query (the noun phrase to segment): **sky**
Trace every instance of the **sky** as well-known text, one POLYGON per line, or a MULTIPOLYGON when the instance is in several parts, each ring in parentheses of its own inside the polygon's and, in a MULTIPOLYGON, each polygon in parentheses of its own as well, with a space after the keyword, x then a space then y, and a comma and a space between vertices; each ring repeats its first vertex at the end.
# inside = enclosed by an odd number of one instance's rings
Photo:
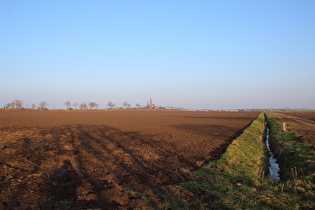
POLYGON ((151 97, 155 105, 180 107, 190 109, 233 109, 256 108, 304 108, 315 109, 315 0, 219 0, 154 0, 150 1, 104 0, 52 0, 48 1, 22 0, 0 0, 0 108, 16 99, 22 100, 25 107, 30 108, 32 103, 38 104, 42 101, 47 101, 49 108, 65 108, 65 101, 81 103, 96 102, 100 108, 106 108, 109 101, 121 107, 125 100, 133 106, 138 103, 144 106, 151 97))

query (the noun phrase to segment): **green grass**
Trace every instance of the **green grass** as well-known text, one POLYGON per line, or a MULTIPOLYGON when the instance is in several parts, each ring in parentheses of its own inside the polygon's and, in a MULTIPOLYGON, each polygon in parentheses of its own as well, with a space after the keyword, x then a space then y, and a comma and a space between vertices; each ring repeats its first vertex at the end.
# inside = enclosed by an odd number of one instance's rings
POLYGON ((314 176, 314 155, 306 145, 296 145, 302 143, 296 141, 294 133, 285 133, 281 132, 281 125, 268 116, 268 123, 271 128, 273 145, 277 150, 279 157, 284 161, 289 163, 281 169, 286 174, 291 174, 283 181, 276 185, 270 180, 266 171, 268 166, 265 144, 263 140, 265 126, 264 124, 265 116, 262 112, 253 123, 245 130, 243 134, 233 141, 227 150, 219 160, 209 162, 208 164, 193 173, 194 179, 189 182, 182 183, 176 187, 176 191, 169 190, 166 199, 168 203, 163 205, 169 209, 301 209, 315 209, 314 176), (302 173, 299 172, 299 164, 303 164, 302 173), (279 142, 280 146, 276 146, 279 142))
POLYGON ((299 141, 299 139, 294 131, 289 131, 283 132, 282 129, 281 124, 269 115, 267 113, 267 120, 270 127, 271 137, 270 143, 273 150, 275 154, 282 169, 281 174, 284 180, 292 179, 300 179, 298 178, 308 179, 315 183, 315 151, 311 147, 312 145, 305 143, 299 141))

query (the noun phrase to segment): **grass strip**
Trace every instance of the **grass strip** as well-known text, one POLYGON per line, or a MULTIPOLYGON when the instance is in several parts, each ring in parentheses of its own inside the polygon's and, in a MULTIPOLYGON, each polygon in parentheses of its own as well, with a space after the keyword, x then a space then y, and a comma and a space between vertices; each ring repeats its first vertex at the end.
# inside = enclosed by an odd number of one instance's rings
POLYGON ((271 147, 275 154, 277 158, 281 168, 281 175, 282 179, 286 180, 293 179, 301 179, 299 178, 307 179, 315 183, 315 150, 313 149, 311 144, 305 143, 300 141, 297 134, 293 131, 282 131, 282 126, 277 120, 273 118, 268 114, 266 114, 266 118, 270 129, 271 136, 270 141, 271 147))
MULTIPOLYGON (((257 118, 238 138, 234 140, 220 159, 209 163, 200 169, 194 172, 194 177, 193 181, 182 183, 179 185, 168 187, 166 198, 169 202, 159 206, 168 209, 301 209, 314 209, 315 205, 314 184, 311 172, 302 178, 289 179, 277 185, 273 183, 266 173, 268 169, 266 165, 267 161, 267 153, 264 140, 265 122, 265 116, 262 112, 257 118)), ((274 121, 268 121, 271 127, 273 138, 277 136, 274 129, 279 129, 274 121), (277 126, 272 128, 273 125, 277 126)), ((304 161, 311 162, 310 156, 306 155, 304 161)), ((299 148, 296 152, 304 154, 299 148)), ((293 136, 290 135, 282 138, 286 139, 293 136)), ((307 169, 306 171, 312 171, 307 169)))

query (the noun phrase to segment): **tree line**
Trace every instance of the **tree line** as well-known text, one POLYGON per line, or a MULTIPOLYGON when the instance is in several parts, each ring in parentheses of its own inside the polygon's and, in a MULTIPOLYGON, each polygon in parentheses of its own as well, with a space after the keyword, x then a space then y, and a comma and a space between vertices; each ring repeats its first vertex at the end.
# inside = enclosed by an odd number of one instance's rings
MULTIPOLYGON (((99 105, 95 102, 83 102, 79 104, 77 102, 71 103, 70 101, 66 101, 64 104, 68 110, 72 110, 76 109, 85 110, 90 109, 90 110, 94 109, 98 109, 99 105)), ((16 99, 16 100, 6 104, 4 108, 9 109, 24 109, 23 104, 24 103, 20 100, 16 99)), ((123 108, 128 109, 133 107, 126 101, 123 102, 122 107, 117 107, 115 103, 109 101, 107 104, 108 109, 109 109, 123 108)), ((32 103, 30 110, 31 109, 35 109, 44 110, 48 109, 48 103, 45 101, 41 101, 37 107, 35 103, 32 103)), ((146 106, 142 106, 138 103, 136 104, 134 108, 155 108, 154 104, 152 104, 152 100, 150 98, 150 103, 146 103, 148 104, 146 106)))
MULTIPOLYGON (((6 104, 4 108, 9 109, 24 109, 23 104, 24 103, 20 100, 17 99, 11 102, 6 104)), ((39 106, 37 106, 37 109, 43 109, 41 110, 47 109, 47 104, 48 106, 47 102, 43 101, 39 103, 39 106)), ((31 106, 31 109, 36 109, 36 105, 34 102, 31 106)))

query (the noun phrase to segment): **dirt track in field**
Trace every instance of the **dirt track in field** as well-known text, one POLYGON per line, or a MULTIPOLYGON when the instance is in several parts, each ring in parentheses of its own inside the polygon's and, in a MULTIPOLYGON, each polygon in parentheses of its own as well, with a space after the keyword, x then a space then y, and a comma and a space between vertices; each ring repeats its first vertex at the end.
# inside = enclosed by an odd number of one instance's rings
POLYGON ((301 118, 313 121, 315 121, 315 111, 299 111, 297 112, 291 111, 289 112, 283 112, 284 114, 289 115, 295 117, 301 118))
POLYGON ((257 112, 224 113, 210 112, 191 112, 159 110, 92 111, 46 111, 14 110, 0 110, 0 200, 4 208, 62 208, 66 206, 70 208, 115 208, 122 206, 129 208, 134 208, 146 205, 148 201, 144 201, 141 196, 149 197, 151 201, 160 199, 159 187, 168 184, 176 183, 189 179, 187 171, 200 166, 206 161, 218 158, 234 138, 258 116, 257 112))
POLYGON ((298 134, 301 141, 306 142, 313 145, 313 148, 315 148, 315 121, 311 120, 315 118, 315 112, 282 112, 280 113, 270 112, 271 116, 278 120, 278 121, 282 123, 285 122, 288 130, 292 130, 296 132, 298 134))

